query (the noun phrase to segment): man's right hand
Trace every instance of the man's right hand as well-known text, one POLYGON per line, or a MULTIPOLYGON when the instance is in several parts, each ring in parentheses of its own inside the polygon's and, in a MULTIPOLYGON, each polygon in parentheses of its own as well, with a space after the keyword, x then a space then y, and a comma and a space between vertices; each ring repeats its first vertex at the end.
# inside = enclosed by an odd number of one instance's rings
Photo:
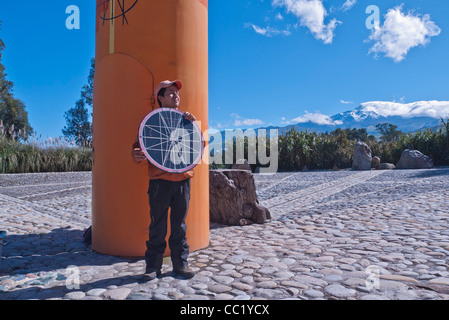
POLYGON ((134 148, 132 152, 132 155, 133 159, 136 163, 140 163, 146 160, 147 160, 142 150, 138 148, 134 148))

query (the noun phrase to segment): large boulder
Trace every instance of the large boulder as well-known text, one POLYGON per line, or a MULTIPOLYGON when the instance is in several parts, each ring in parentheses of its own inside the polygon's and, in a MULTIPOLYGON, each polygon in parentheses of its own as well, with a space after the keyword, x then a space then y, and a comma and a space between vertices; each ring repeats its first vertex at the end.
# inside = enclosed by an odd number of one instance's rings
POLYGON ((417 150, 406 149, 402 152, 401 157, 396 167, 398 169, 429 169, 433 167, 432 159, 417 150))
POLYGON ((267 208, 260 206, 257 197, 255 184, 253 175, 250 171, 230 169, 228 170, 210 170, 209 178, 210 188, 209 198, 210 200, 210 221, 227 225, 245 225, 254 223, 263 224, 267 219, 271 219, 271 215, 267 208))
POLYGON ((235 164, 232 165, 232 169, 243 170, 247 170, 251 171, 251 168, 246 159, 238 159, 235 164))
POLYGON ((365 143, 358 141, 354 149, 353 161, 352 166, 352 170, 371 170, 372 160, 371 149, 365 143))

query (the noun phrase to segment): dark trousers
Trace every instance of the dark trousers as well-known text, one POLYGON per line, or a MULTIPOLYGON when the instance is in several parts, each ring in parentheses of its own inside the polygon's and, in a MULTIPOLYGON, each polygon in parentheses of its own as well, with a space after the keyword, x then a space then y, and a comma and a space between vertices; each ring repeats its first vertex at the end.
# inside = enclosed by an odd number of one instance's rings
POLYGON ((189 247, 187 243, 186 234, 187 227, 185 221, 188 211, 190 196, 190 179, 178 182, 163 180, 150 180, 148 191, 151 221, 149 229, 149 241, 147 241, 147 249, 145 254, 145 258, 147 269, 161 269, 163 256, 166 248, 166 241, 168 213, 168 209, 171 208, 170 217, 171 233, 169 239, 169 245, 173 267, 178 268, 183 266, 187 266, 187 260, 189 253, 189 247))

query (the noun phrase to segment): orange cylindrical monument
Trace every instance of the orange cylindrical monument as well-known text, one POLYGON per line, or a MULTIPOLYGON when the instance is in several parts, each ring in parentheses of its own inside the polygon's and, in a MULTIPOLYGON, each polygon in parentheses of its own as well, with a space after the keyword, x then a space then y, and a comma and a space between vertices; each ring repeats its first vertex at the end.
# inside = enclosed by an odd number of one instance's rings
MULTIPOLYGON (((139 165, 134 162, 131 155, 132 146, 137 136, 140 121, 158 105, 153 91, 161 81, 180 79, 182 83, 180 110, 192 113, 200 123, 203 132, 208 128, 208 0, 96 0, 96 68, 94 84, 93 129, 93 170, 92 213, 92 248, 97 252, 119 256, 144 257, 150 221, 148 197, 147 193, 149 177, 146 163, 139 165)), ((209 188, 208 165, 203 161, 195 169, 195 174, 191 181, 191 197, 187 221, 187 241, 192 251, 209 245, 209 188)))

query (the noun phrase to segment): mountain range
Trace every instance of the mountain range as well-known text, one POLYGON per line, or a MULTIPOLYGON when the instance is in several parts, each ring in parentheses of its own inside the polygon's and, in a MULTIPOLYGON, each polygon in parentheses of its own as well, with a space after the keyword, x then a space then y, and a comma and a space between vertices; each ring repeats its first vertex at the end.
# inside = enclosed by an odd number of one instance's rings
POLYGON ((445 120, 449 118, 449 101, 421 101, 407 104, 402 103, 379 101, 373 101, 360 104, 358 107, 350 111, 342 112, 329 117, 321 114, 312 114, 308 113, 303 117, 299 117, 291 121, 293 123, 284 127, 269 127, 264 129, 271 129, 275 128, 279 129, 279 135, 293 127, 298 131, 303 131, 305 130, 319 132, 330 132, 338 128, 346 129, 347 128, 366 128, 369 134, 379 134, 376 130, 376 124, 389 123, 397 126, 398 130, 405 132, 413 132, 429 128, 435 129, 441 125, 441 117, 445 120))

